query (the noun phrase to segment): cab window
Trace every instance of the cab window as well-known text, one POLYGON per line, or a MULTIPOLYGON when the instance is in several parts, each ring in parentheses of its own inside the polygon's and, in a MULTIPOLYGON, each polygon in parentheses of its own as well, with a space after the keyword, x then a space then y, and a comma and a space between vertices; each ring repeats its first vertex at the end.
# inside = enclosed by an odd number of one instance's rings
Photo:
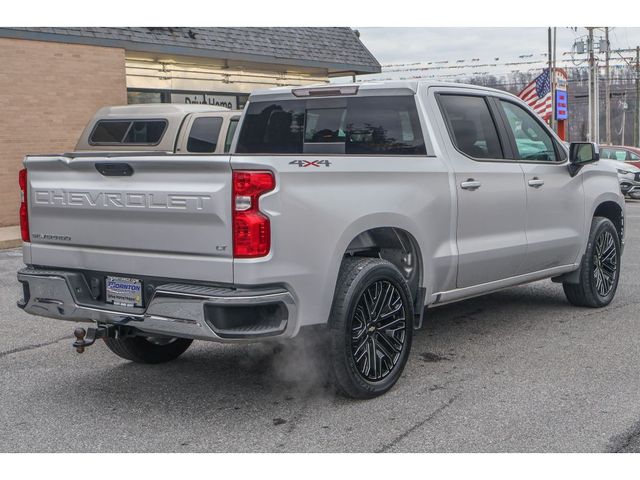
POLYGON ((323 108, 319 109, 306 109, 306 116, 304 142, 311 143, 345 142, 346 136, 346 108, 323 108))
POLYGON ((309 154, 384 155, 425 155, 426 151, 414 95, 390 96, 350 97, 341 99, 337 107, 335 99, 325 100, 318 99, 306 100, 295 99, 272 102, 251 102, 247 108, 237 143, 237 153, 309 154))
POLYGON ((222 123, 223 119, 220 117, 200 117, 195 119, 191 127, 187 143, 187 151, 193 153, 214 153, 216 149, 222 123))
POLYGON ((447 121, 452 139, 458 150, 471 157, 481 159, 504 159, 503 153, 496 127, 485 98, 480 96, 442 94, 439 99, 444 116, 447 121))
POLYGON ((234 136, 236 130, 239 122, 239 117, 235 117, 230 120, 225 140, 224 152, 227 153, 230 151, 231 146, 234 136))
POLYGON ((518 156, 520 160, 544 161, 556 161, 557 157, 556 150, 552 136, 548 133, 540 123, 533 115, 520 106, 513 103, 501 100, 500 102, 515 140, 518 156))

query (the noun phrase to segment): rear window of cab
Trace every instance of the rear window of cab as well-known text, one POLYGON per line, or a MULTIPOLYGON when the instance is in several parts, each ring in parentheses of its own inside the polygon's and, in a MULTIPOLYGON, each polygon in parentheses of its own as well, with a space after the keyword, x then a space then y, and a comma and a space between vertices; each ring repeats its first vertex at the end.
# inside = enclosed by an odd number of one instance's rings
POLYGON ((277 101, 249 102, 238 139, 236 152, 251 154, 324 154, 328 153, 354 155, 425 155, 426 151, 414 96, 401 96, 354 97, 335 99, 296 99, 277 101))
POLYGON ((151 120, 99 120, 96 124, 91 133, 89 139, 89 143, 93 145, 157 145, 160 141, 167 127, 167 120, 163 119, 155 119, 151 120))

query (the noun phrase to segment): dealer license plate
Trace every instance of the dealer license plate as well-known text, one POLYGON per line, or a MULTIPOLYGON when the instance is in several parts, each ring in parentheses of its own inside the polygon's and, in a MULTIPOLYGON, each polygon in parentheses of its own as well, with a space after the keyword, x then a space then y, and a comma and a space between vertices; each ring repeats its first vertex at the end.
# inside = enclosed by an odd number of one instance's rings
POLYGON ((107 276, 105 281, 106 289, 106 302, 111 304, 129 307, 138 307, 142 306, 142 283, 140 280, 128 278, 107 276))

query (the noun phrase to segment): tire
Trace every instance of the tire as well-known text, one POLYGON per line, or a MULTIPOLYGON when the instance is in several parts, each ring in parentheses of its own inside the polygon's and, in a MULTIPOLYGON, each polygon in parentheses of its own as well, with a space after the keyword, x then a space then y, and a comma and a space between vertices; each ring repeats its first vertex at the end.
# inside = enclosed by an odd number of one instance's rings
POLYGON ((574 305, 595 308, 604 307, 612 301, 615 295, 620 275, 620 242, 617 230, 614 225, 609 219, 602 217, 593 217, 587 247, 580 268, 579 284, 563 283, 563 288, 568 301, 574 305))
POLYGON ((157 337, 149 337, 133 336, 135 337, 113 338, 105 338, 104 340, 108 348, 115 354, 124 359, 138 363, 155 364, 167 362, 175 359, 187 350, 193 341, 189 339, 157 337))
POLYGON ((332 378, 338 392, 347 397, 358 399, 372 398, 383 394, 393 387, 401 375, 409 355, 412 340, 414 311, 409 286, 399 270, 390 262, 377 258, 350 257, 343 260, 336 287, 329 323, 329 352, 332 378))

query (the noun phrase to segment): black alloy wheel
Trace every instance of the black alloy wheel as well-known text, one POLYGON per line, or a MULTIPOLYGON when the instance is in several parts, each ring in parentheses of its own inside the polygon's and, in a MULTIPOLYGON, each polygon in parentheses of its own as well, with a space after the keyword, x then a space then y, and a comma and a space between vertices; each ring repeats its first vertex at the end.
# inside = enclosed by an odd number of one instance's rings
POLYGON ((606 297, 613 289, 617 274, 617 252, 616 243, 611 232, 607 230, 603 230, 598 236, 594 245, 593 266, 593 274, 596 288, 600 297, 606 297))
POLYGON ((329 324, 329 349, 333 381, 338 391, 347 397, 365 399, 376 397, 390 390, 401 376, 410 353, 413 333, 414 310, 411 292, 407 280, 396 266, 384 259, 369 257, 348 257, 343 260, 336 287, 329 324))
POLYGON ((615 296, 620 277, 621 259, 621 242, 618 231, 610 219, 602 217, 594 217, 592 223, 585 253, 582 259, 577 278, 563 282, 563 287, 566 297, 572 305, 596 308, 603 307, 609 304, 615 296))
POLYGON ((387 281, 381 280, 373 283, 362 293, 356 307, 351 326, 352 338, 351 347, 353 359, 360 375, 368 381, 379 381, 386 377, 398 362, 405 344, 407 322, 403 299, 397 288, 387 281))

